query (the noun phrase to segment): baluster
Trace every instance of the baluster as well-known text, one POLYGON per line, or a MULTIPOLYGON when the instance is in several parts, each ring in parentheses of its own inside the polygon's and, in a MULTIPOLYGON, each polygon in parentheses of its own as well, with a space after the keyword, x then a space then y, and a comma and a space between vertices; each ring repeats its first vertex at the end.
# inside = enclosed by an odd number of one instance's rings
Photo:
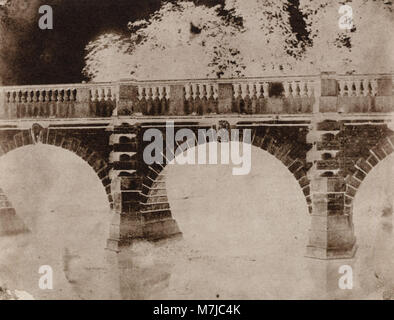
POLYGON ((207 90, 206 85, 202 84, 201 87, 202 88, 201 93, 201 99, 205 99, 203 98, 207 99, 207 90))
POLYGON ((252 112, 251 97, 251 91, 250 86, 254 84, 252 84, 246 83, 244 89, 245 89, 244 98, 244 112, 248 113, 249 114, 254 113, 252 112))
POLYGON ((28 91, 24 91, 26 90, 22 91, 22 95, 21 99, 22 105, 21 104, 18 108, 17 106, 17 118, 21 118, 25 117, 26 113, 27 100, 28 96, 28 91))
POLYGON ((159 96, 159 89, 158 87, 154 87, 153 89, 152 87, 152 91, 153 109, 153 114, 158 115, 161 113, 161 109, 159 96))
POLYGON ((372 96, 376 96, 377 95, 378 87, 378 83, 376 79, 374 79, 371 81, 372 95, 372 96))
POLYGON ((209 84, 207 88, 207 92, 208 108, 208 112, 212 113, 216 113, 215 101, 214 94, 214 85, 210 84, 209 84))
POLYGON ((264 82, 263 85, 263 97, 265 98, 269 98, 269 84, 268 82, 264 82))
POLYGON ((99 97, 99 101, 101 102, 106 101, 106 97, 105 88, 101 88, 100 90, 99 97))
POLYGON ((207 85, 203 84, 201 86, 201 99, 202 109, 202 113, 205 114, 207 113, 209 108, 208 103, 208 99, 207 94, 208 96, 207 89, 207 85))
POLYGON ((342 98, 345 94, 345 81, 341 80, 338 81, 339 87, 339 91, 341 97, 342 95, 342 98))
POLYGON ((153 98, 153 92, 152 87, 148 87, 147 90, 148 90, 147 97, 147 111, 149 115, 153 115, 151 114, 154 113, 153 106, 153 101, 152 96, 153 98))
POLYGON ((46 90, 48 91, 45 91, 45 95, 44 98, 45 102, 48 102, 49 104, 50 100, 50 94, 51 96, 50 90, 46 90))
POLYGON ((351 80, 349 80, 346 82, 347 90, 348 88, 347 92, 349 97, 353 96, 354 91, 353 88, 353 81, 351 80))
POLYGON ((354 81, 355 89, 355 94, 357 97, 361 96, 361 80, 356 80, 354 81))
POLYGON ((108 87, 107 90, 106 99, 107 97, 107 105, 106 116, 109 117, 113 116, 116 112, 117 114, 116 105, 116 101, 114 98, 113 94, 115 90, 113 87, 108 87))
POLYGON ((71 101, 76 102, 77 100, 77 93, 78 93, 77 89, 71 89, 71 101))
POLYGON ((242 91, 243 93, 242 86, 241 84, 237 84, 237 89, 236 93, 237 91, 237 96, 236 98, 240 100, 242 100, 243 96, 242 98, 242 91))
POLYGON ((152 96, 153 98, 153 92, 152 87, 148 87, 148 93, 147 95, 148 99, 146 100, 151 101, 153 100, 152 96))
POLYGON ((199 95, 199 85, 195 83, 193 84, 192 85, 192 96, 194 101, 196 101, 196 100, 199 95))
POLYGON ((49 90, 45 90, 44 92, 43 99, 45 103, 42 107, 41 109, 42 111, 42 116, 44 116, 46 117, 50 115, 50 94, 49 90))
POLYGON ((296 98, 297 97, 297 93, 296 84, 293 80, 292 82, 289 82, 290 86, 291 94, 293 98, 296 98))
POLYGON ((195 99, 194 97, 195 103, 195 111, 198 115, 202 115, 204 110, 203 109, 201 98, 201 87, 200 89, 201 84, 196 84, 195 87, 195 99))
POLYGON ((35 103, 38 101, 37 92, 38 91, 32 91, 33 93, 32 102, 35 103))
POLYGON ((261 97, 263 96, 262 90, 262 86, 261 83, 257 83, 255 84, 256 96, 259 100, 260 98, 261 97))
POLYGON ((158 89, 158 97, 161 103, 165 98, 165 87, 161 86, 158 89))
POLYGON ((307 87, 308 97, 312 97, 314 94, 314 82, 312 81, 307 81, 307 87))
POLYGON ((195 90, 195 84, 191 84, 190 87, 190 98, 193 103, 194 103, 195 97, 196 88, 195 90))
POLYGON ((95 89, 94 91, 93 100, 94 102, 98 102, 99 100, 99 93, 98 89, 95 89))
POLYGON ((247 83, 242 83, 239 85, 240 95, 240 96, 242 99, 243 101, 246 97, 247 93, 247 85, 248 87, 247 83))
POLYGON ((38 91, 38 102, 42 103, 42 101, 43 103, 45 99, 44 92, 46 91, 38 91))
POLYGON ((363 79, 365 80, 362 80, 363 92, 363 94, 366 98, 369 94, 370 92, 369 84, 369 80, 367 79, 363 79))
POLYGON ((151 89, 153 89, 153 100, 160 99, 159 87, 155 87, 151 89))
POLYGON ((257 112, 258 97, 257 96, 257 83, 253 83, 252 86, 252 91, 251 106, 251 110, 250 110, 252 114, 256 114, 257 112))
POLYGON ((307 96, 307 92, 306 85, 305 81, 300 81, 299 84, 300 91, 300 95, 302 98, 307 96))
MULTIPOLYGON (((193 108, 192 97, 192 91, 191 84, 185 84, 184 89, 184 95, 185 103, 184 110, 185 114, 189 114, 192 113, 193 108)), ((171 108, 170 112, 172 113, 173 112, 172 107, 171 108)))
POLYGON ((233 83, 232 85, 233 87, 233 91, 232 89, 233 93, 233 99, 235 99, 236 101, 238 94, 238 84, 233 83))
POLYGON ((213 99, 213 92, 214 90, 212 85, 210 83, 207 87, 207 99, 209 100, 213 99))
POLYGON ((107 101, 111 102, 112 99, 110 98, 112 98, 111 87, 107 87, 106 90, 106 101, 109 102, 107 101))
POLYGON ((165 114, 167 113, 167 109, 166 100, 165 95, 166 97, 166 88, 165 86, 161 86, 157 89, 159 89, 158 93, 160 114, 164 115, 165 114))
POLYGON ((290 90, 291 92, 290 87, 290 83, 288 81, 284 81, 283 84, 284 89, 285 93, 285 97, 287 98, 289 97, 291 93, 290 90))
POLYGON ((188 100, 191 98, 192 94, 192 89, 190 84, 186 84, 185 87, 185 99, 188 100))
POLYGON ((50 90, 49 93, 50 96, 49 99, 51 103, 49 113, 50 111, 50 117, 52 117, 56 116, 56 99, 55 90, 50 90))
POLYGON ((147 88, 143 87, 141 93, 141 100, 147 100, 147 91, 146 93, 147 89, 146 91, 147 88))
POLYGON ((349 92, 350 92, 349 90, 348 81, 344 81, 344 96, 349 96, 349 92))
POLYGON ((138 86, 138 94, 137 99, 141 101, 143 97, 143 88, 140 86, 138 86))
POLYGON ((145 87, 139 87, 139 108, 140 112, 144 114, 145 116, 147 113, 147 106, 146 95, 146 91, 145 87))
POLYGON ((216 101, 217 101, 219 97, 218 92, 219 92, 219 88, 218 84, 215 83, 213 86, 213 97, 215 100, 216 101))
POLYGON ((236 88, 234 91, 236 93, 235 102, 235 106, 234 110, 232 110, 233 112, 240 113, 241 111, 241 106, 243 98, 242 93, 243 93, 242 86, 241 84, 235 84, 236 88))
POLYGON ((22 96, 22 103, 25 103, 23 104, 27 103, 28 91, 23 91, 22 96))

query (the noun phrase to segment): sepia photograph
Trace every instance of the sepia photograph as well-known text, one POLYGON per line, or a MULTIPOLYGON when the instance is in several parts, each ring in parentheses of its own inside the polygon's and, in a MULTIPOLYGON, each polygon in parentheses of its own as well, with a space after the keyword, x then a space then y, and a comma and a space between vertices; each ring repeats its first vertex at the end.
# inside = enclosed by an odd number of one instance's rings
POLYGON ((292 300, 394 300, 394 111, 393 86, 394 64, 394 6, 392 0, 0 0, 0 300, 102 300, 153 301, 148 313, 156 319, 220 316, 230 319, 246 312, 241 301, 292 300), (206 301, 191 306, 175 301, 206 301))

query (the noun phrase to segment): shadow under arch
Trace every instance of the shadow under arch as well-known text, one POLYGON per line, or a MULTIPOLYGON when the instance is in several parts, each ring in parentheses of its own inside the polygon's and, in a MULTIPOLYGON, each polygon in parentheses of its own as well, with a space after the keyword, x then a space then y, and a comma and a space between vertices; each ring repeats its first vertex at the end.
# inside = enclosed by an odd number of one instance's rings
POLYGON ((357 254, 354 261, 354 278, 358 290, 354 290, 355 294, 360 294, 363 298, 379 300, 386 297, 393 299, 394 273, 393 274, 394 258, 393 216, 394 194, 393 181, 394 153, 389 153, 384 159, 380 159, 379 165, 375 165, 362 181, 353 200, 351 209, 353 214, 354 232, 357 239, 357 254))
MULTIPOLYGON (((142 170, 144 175, 142 186, 140 206, 140 215, 143 226, 143 238, 150 240, 158 240, 182 234, 177 223, 173 218, 167 194, 165 179, 166 175, 164 171, 169 162, 168 159, 163 164, 155 162, 153 165, 145 165, 142 170)), ((290 173, 294 177, 298 184, 306 202, 307 208, 307 212, 312 213, 312 205, 310 195, 310 182, 306 174, 312 165, 306 161, 307 144, 301 143, 291 135, 284 139, 280 137, 276 137, 274 130, 267 129, 263 130, 253 129, 252 134, 251 145, 271 155, 283 165, 290 173)), ((196 134, 194 143, 187 143, 186 147, 181 147, 177 141, 178 147, 184 152, 191 148, 205 146, 212 141, 206 136, 204 141, 196 138, 196 134)), ((239 142, 244 143, 244 139, 242 135, 238 135, 236 138, 239 142)), ((296 129, 296 135, 300 131, 296 129)))
POLYGON ((345 207, 348 212, 352 213, 352 211, 354 200, 359 189, 365 179, 370 172, 384 160, 389 156, 393 154, 394 150, 394 133, 380 140, 374 147, 369 150, 369 155, 366 159, 363 157, 358 160, 355 165, 353 169, 353 174, 347 176, 345 180, 346 184, 346 188, 345 207))
MULTIPOLYGON (((267 152, 280 161, 296 180, 300 187, 307 203, 309 213, 312 214, 312 203, 310 195, 310 181, 307 176, 308 171, 312 164, 307 162, 305 157, 299 157, 300 151, 303 147, 293 141, 286 143, 281 142, 272 135, 269 131, 260 135, 258 131, 253 131, 252 146, 267 152)), ((170 209, 168 203, 165 185, 165 175, 163 172, 168 164, 166 160, 164 164, 156 163, 145 168, 146 171, 141 194, 142 198, 141 205, 147 209, 142 211, 142 214, 146 213, 150 213, 157 209, 163 213, 163 217, 171 217, 170 209), (157 201, 153 200, 157 197, 157 201)), ((182 151, 185 152, 190 148, 198 147, 202 145, 206 145, 210 142, 206 139, 202 144, 196 141, 195 145, 189 146, 182 151)), ((239 142, 244 143, 241 135, 239 135, 239 142)), ((307 150, 301 150, 306 153, 307 150)))
MULTIPOLYGON (((107 195, 90 164, 71 152, 50 144, 34 143, 9 149, 1 164, 4 181, 4 187, 10 198, 0 191, 0 225, 1 247, 8 250, 3 250, 0 268, 0 282, 5 279, 4 283, 14 289, 24 288, 36 298, 48 299, 71 298, 85 286, 90 289, 105 285, 96 273, 104 277, 109 271, 105 259, 107 254, 106 245, 109 236, 111 217, 107 195), (37 272, 39 263, 51 266, 54 270, 55 286, 53 292, 40 294, 35 291, 39 277, 37 272), (30 272, 19 279, 8 278, 9 272, 14 275, 25 269, 30 272), (22 267, 23 261, 29 261, 30 266, 22 267), (14 206, 9 202, 11 198, 14 206), (31 286, 33 280, 35 287, 31 286)), ((91 297, 90 292, 83 292, 83 297, 91 297)))
MULTIPOLYGON (((161 166, 158 172, 152 165, 149 169, 152 173, 151 187, 143 186, 147 192, 145 204, 142 214, 146 220, 152 219, 156 211, 158 221, 175 219, 184 235, 182 241, 160 242, 151 246, 144 243, 137 245, 134 253, 141 262, 140 268, 145 273, 136 279, 146 277, 161 284, 156 292, 141 288, 141 298, 174 299, 184 295, 191 299, 200 299, 213 298, 217 295, 224 299, 238 297, 253 299, 260 296, 260 290, 264 285, 248 292, 245 288, 262 280, 267 289, 264 298, 272 297, 290 297, 301 296, 309 290, 310 283, 304 286, 303 279, 308 279, 306 264, 308 260, 304 258, 309 222, 308 210, 301 187, 274 155, 253 146, 252 153, 261 157, 252 160, 261 165, 252 172, 252 179, 248 176, 236 178, 230 182, 231 166, 224 169, 214 177, 210 176, 218 167, 208 167, 196 172, 192 165, 161 166), (240 189, 235 193, 249 195, 235 208, 229 197, 221 198, 229 190, 238 184, 240 189), (287 203, 287 209, 281 208, 282 198, 286 193, 280 194, 280 185, 275 182, 286 182, 292 195, 287 203), (283 285, 286 281, 285 273, 292 278, 282 291, 289 289, 288 295, 281 292, 276 296, 272 287, 283 285), (174 196, 174 190, 184 190, 185 186, 191 186, 186 193, 174 196), (243 280, 245 287, 238 289, 240 274, 247 275, 243 280), (277 268, 278 262, 289 258, 285 268, 277 268), (151 256, 155 256, 164 266, 154 262, 149 264, 151 256), (196 193, 191 184, 195 186, 201 183, 205 184, 196 193), (273 199, 268 206, 261 199, 273 199), (301 284, 302 290, 297 291, 294 283, 301 284), (212 183, 216 185, 208 190, 204 187, 212 183), (196 178, 201 173, 204 178, 196 182, 196 178), (288 270, 298 274, 299 278, 293 276, 288 270), (215 197, 223 199, 213 203, 215 197), (213 182, 217 177, 221 177, 219 182, 213 182), (182 269, 191 271, 185 275, 182 269), (221 249, 224 242, 226 250, 221 249), (272 198, 263 198, 268 194, 272 198), (253 207, 247 204, 257 203, 253 207), (279 271, 271 276, 274 270, 279 271), (211 193, 222 189, 219 193, 211 193), (265 184, 261 185, 263 177, 265 184), (191 196, 183 199, 184 195, 191 196), (225 172, 229 175, 220 175, 225 172), (295 215, 289 216, 294 211, 295 215), (228 182, 226 186, 220 187, 228 182)), ((136 287, 142 280, 135 279, 136 287)))
POLYGON ((49 129, 40 127, 40 125, 36 124, 31 129, 25 130, 12 130, 2 131, 0 134, 0 157, 11 151, 22 147, 41 143, 41 144, 54 146, 73 153, 87 163, 94 171, 100 180, 104 188, 107 195, 110 208, 113 209, 113 199, 111 189, 111 180, 109 176, 110 168, 108 161, 103 158, 99 153, 93 150, 85 143, 81 140, 75 137, 49 129))

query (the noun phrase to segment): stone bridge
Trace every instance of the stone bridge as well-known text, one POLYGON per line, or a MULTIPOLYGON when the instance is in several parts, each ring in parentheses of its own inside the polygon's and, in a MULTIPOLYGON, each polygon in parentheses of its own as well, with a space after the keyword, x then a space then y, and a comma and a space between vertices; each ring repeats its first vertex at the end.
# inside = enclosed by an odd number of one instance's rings
MULTIPOLYGON (((158 240, 182 234, 173 218, 166 193, 164 166, 160 164, 149 166, 144 163, 142 154, 147 142, 143 141, 144 132, 150 128, 157 128, 166 134, 166 120, 174 120, 174 129, 225 128, 252 129, 253 145, 274 155, 292 174, 297 181, 305 197, 311 222, 307 252, 308 257, 323 259, 352 258, 356 252, 356 242, 352 220, 353 212, 353 200, 362 182, 371 170, 394 151, 392 74, 339 75, 331 72, 310 76, 251 78, 214 80, 140 81, 121 81, 109 83, 0 87, 0 155, 26 145, 41 143, 60 147, 76 154, 87 162, 96 173, 106 191, 112 212, 112 223, 106 248, 119 252, 137 239, 158 240)), ((15 212, 5 194, 1 191, 0 214, 9 225, 0 225, 0 233, 14 233, 24 229, 23 223, 17 221, 15 212)))

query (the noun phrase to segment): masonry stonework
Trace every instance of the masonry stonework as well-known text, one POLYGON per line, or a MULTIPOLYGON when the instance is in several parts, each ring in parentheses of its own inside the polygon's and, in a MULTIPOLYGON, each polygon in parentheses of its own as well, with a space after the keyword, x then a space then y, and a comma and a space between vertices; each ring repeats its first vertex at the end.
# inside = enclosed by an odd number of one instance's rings
MULTIPOLYGON (((41 143, 62 148, 74 153, 88 163, 96 173, 106 191, 112 214, 107 249, 120 253, 138 240, 158 241, 162 239, 181 236, 182 232, 172 216, 166 189, 165 164, 146 165, 143 160, 143 151, 147 144, 143 139, 144 131, 153 128, 160 130, 165 138, 167 120, 173 121, 175 132, 183 128, 192 129, 195 133, 199 129, 218 129, 224 122, 227 129, 251 129, 253 146, 271 154, 287 168, 298 183, 307 205, 311 221, 306 256, 319 259, 348 259, 354 257, 357 247, 353 223, 353 201, 363 180, 379 163, 394 151, 392 75, 349 76, 324 73, 318 76, 272 79, 238 79, 216 81, 134 82, 33 87, 0 87, 0 155, 21 147, 41 143)), ((24 231, 24 226, 15 220, 15 212, 4 193, 0 191, 0 236, 8 232, 7 226, 14 220, 15 232, 24 231)))

